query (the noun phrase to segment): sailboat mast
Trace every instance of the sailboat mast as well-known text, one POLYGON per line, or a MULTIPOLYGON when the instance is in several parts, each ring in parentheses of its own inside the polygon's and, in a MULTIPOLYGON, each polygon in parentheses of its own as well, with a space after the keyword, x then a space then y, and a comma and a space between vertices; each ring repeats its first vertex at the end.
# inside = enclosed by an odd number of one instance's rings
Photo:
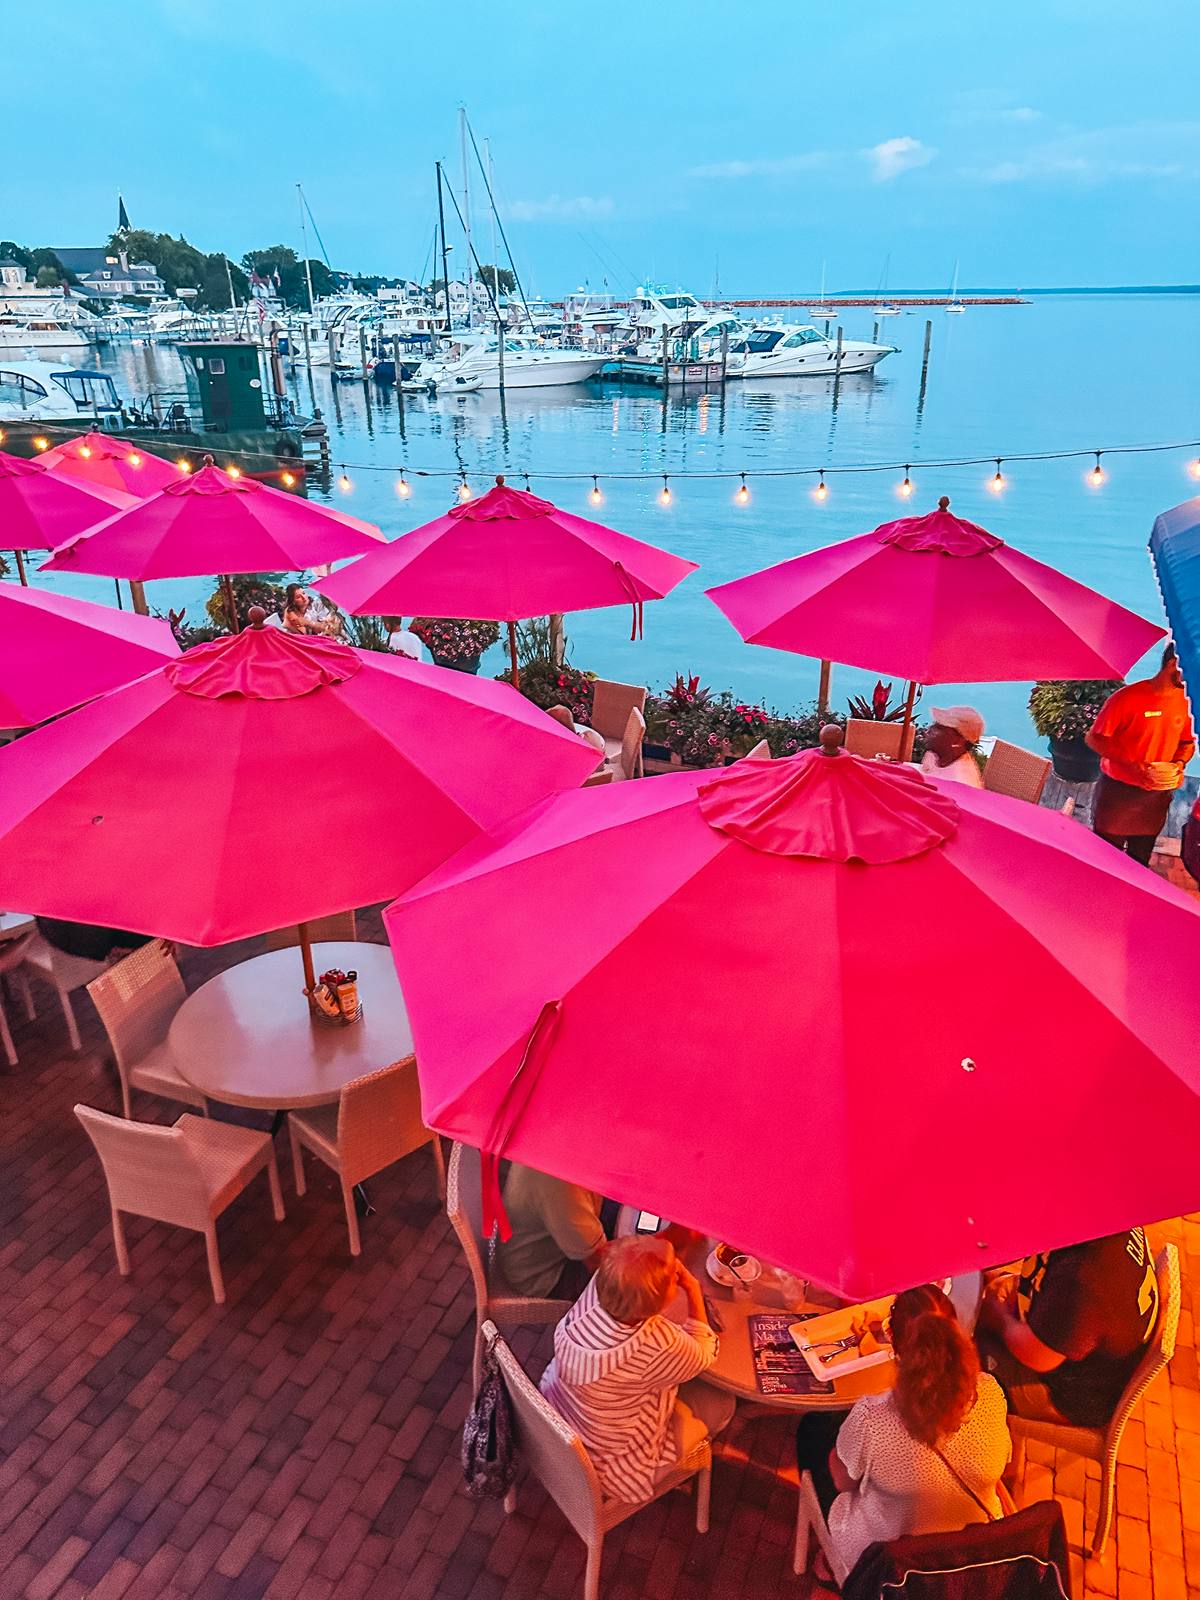
POLYGON ((467 327, 473 326, 473 304, 471 291, 473 276, 472 265, 473 261, 468 157, 467 152, 467 123, 465 107, 459 106, 459 124, 463 195, 463 223, 466 249, 465 272, 465 285, 467 293, 467 327))
MULTIPOLYGON (((499 305, 500 291, 498 275, 498 259, 495 212, 493 207, 490 214, 490 230, 493 271, 493 293, 497 308, 499 305)), ((485 137, 484 146, 486 185, 490 195, 494 183, 492 160, 490 150, 490 140, 485 137)))
POLYGON ((230 309, 232 310, 237 308, 237 304, 232 277, 231 266, 228 256, 224 255, 225 268, 226 272, 229 297, 230 309))
POLYGON ((301 185, 298 181, 296 185, 298 196, 302 241, 307 289, 308 307, 311 317, 314 313, 314 299, 307 236, 305 209, 305 204, 301 185))
POLYGON ((437 161, 436 166, 438 202, 438 214, 441 245, 441 256, 443 272, 444 302, 447 334, 451 331, 452 326, 447 259, 448 254, 445 227, 441 161, 437 161))

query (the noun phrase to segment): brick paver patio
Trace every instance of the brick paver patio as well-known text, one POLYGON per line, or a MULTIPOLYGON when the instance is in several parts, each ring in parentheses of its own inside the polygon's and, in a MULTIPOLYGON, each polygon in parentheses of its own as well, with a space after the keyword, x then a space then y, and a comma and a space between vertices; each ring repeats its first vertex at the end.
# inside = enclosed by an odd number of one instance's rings
MULTIPOLYGON (((467 1500, 460 1487, 459 1432, 467 1404, 474 1307, 458 1247, 440 1209, 427 1151, 373 1179, 361 1259, 350 1261, 339 1197, 327 1171, 312 1162, 309 1195, 298 1201, 283 1166, 287 1221, 272 1223, 265 1183, 256 1182, 219 1224, 229 1302, 212 1305, 200 1236, 141 1221, 130 1222, 133 1276, 117 1276, 100 1166, 70 1110, 76 1101, 117 1109, 102 1031, 85 995, 77 998, 85 1051, 72 1058, 52 996, 39 990, 40 1022, 26 1025, 9 1006, 22 1064, 0 1084, 0 1589, 3 1600, 172 1600, 176 1597, 293 1599, 570 1600, 582 1591, 583 1548, 539 1487, 524 1483, 516 1515, 467 1500)), ((609 1600, 804 1597, 811 1585, 789 1571, 795 1485, 790 1423, 764 1414, 739 1417, 718 1448, 710 1533, 694 1533, 691 1499, 679 1493, 645 1511, 607 1540, 603 1593, 609 1600)), ((1102 1563, 1076 1561, 1076 1592, 1133 1600, 1200 1600, 1200 1389, 1194 1345, 1192 1284, 1200 1281, 1200 1220, 1155 1229, 1183 1250, 1184 1310, 1171 1382, 1159 1380, 1125 1438, 1113 1540, 1102 1563)), ((1026 1492, 1062 1498, 1073 1544, 1080 1544, 1085 1497, 1091 1527, 1098 1484, 1080 1462, 1031 1447, 1026 1492)), ((254 941, 216 953, 186 952, 181 961, 189 987, 258 947, 254 941)), ((531 1370, 539 1370, 548 1350, 545 1335, 512 1340, 531 1370)), ((136 1115, 173 1121, 171 1107, 137 1096, 136 1115)), ((378 918, 364 918, 363 935, 381 939, 378 918)))

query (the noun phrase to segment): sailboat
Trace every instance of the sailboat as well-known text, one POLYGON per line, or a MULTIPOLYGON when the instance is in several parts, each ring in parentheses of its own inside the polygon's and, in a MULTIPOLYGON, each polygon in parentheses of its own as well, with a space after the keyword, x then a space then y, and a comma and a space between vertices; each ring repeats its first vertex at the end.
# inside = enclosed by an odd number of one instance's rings
POLYGON ((826 263, 822 261, 820 299, 808 306, 809 312, 813 318, 829 321, 837 317, 843 309, 837 302, 826 300, 826 263))
POLYGON ((890 270, 890 254, 885 257, 885 261, 878 292, 881 297, 880 301, 872 308, 876 317, 887 317, 901 314, 901 308, 895 304, 887 294, 888 282, 890 270))
POLYGON ((966 308, 958 294, 959 263, 956 259, 949 299, 944 309, 947 314, 963 314, 966 308))

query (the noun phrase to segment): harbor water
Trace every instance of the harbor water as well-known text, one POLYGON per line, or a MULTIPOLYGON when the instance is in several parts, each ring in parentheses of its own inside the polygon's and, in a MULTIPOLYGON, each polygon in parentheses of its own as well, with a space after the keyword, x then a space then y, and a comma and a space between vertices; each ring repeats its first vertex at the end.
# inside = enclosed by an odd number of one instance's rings
MULTIPOLYGON (((660 686, 678 671, 699 674, 705 684, 783 710, 815 700, 817 663, 742 643, 703 592, 710 585, 864 531, 897 516, 931 510, 945 493, 956 510, 1027 552, 1153 618, 1163 614, 1146 546, 1154 515, 1200 489, 1187 470, 1197 450, 1103 458, 1105 481, 1098 489, 1086 481, 1095 459, 1004 464, 1005 492, 990 491, 996 456, 1196 439, 1200 432, 1194 359, 1200 328, 1200 295, 1060 295, 1013 307, 970 308, 963 316, 924 310, 883 319, 879 338, 900 347, 871 377, 781 380, 729 383, 724 391, 662 394, 601 381, 571 388, 407 397, 374 382, 333 385, 326 369, 288 375, 299 411, 319 409, 329 428, 333 473, 326 487, 310 477, 310 494, 379 524, 393 538, 452 505, 460 473, 478 494, 501 472, 547 498, 700 562, 700 570, 666 601, 647 606, 644 639, 632 644, 627 609, 574 614, 566 621, 572 662, 602 675, 660 686), (877 473, 838 472, 881 462, 911 463, 912 498, 897 496, 904 468, 877 473), (783 469, 826 468, 827 497, 814 499, 815 478, 770 477, 783 469), (957 456, 986 456, 988 464, 936 469, 922 463, 957 456), (737 504, 738 479, 691 478, 705 472, 745 473, 750 499, 737 504), (933 322, 927 376, 921 389, 925 321, 933 322), (409 498, 396 494, 401 467, 413 489, 409 498), (604 497, 599 508, 589 502, 593 474, 604 497), (660 503, 663 473, 671 486, 670 505, 660 503)), ((1027 745, 1037 742, 1025 712, 1028 684, 942 685, 925 693, 924 704, 968 701, 983 710, 989 731, 1027 745)), ((183 387, 179 357, 171 348, 117 345, 99 354, 127 396, 183 387)), ((198 619, 210 583, 191 580, 150 585, 153 606, 185 606, 198 619)), ((873 675, 835 667, 833 705, 873 684, 873 675)), ((110 582, 54 575, 55 586, 111 600, 110 582)), ((844 317, 846 338, 871 338, 872 313, 855 309, 844 317)))

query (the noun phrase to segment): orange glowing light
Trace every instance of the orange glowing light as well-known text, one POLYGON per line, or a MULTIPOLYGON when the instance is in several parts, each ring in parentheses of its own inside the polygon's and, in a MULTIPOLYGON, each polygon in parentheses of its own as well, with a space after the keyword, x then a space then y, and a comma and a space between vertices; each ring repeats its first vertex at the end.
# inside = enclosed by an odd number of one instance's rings
POLYGON ((42 436, 35 436, 32 441, 35 448, 39 451, 45 451, 49 446, 49 440, 42 436))
POLYGON ((242 474, 241 470, 235 465, 230 464, 226 469, 227 473, 231 478, 236 479, 240 478, 242 474))
POLYGON ((185 474, 190 473, 192 466, 191 462, 185 458, 178 458, 175 464, 178 470, 185 474))
POLYGON ((396 492, 399 497, 404 498, 408 498, 411 494, 411 486, 405 477, 401 476, 396 485, 396 492))

